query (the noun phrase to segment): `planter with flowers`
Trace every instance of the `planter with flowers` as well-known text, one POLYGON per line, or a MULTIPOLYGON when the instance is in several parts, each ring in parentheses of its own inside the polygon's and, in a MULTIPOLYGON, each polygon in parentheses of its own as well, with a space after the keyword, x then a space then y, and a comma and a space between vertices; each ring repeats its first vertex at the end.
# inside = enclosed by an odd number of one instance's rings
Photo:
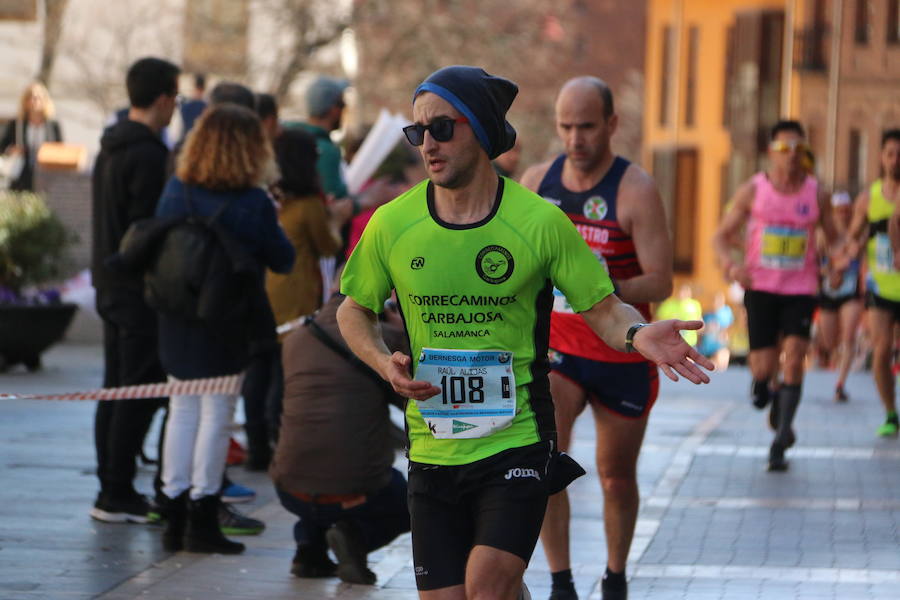
POLYGON ((46 285, 60 277, 67 263, 67 251, 76 238, 47 206, 40 196, 27 192, 0 191, 0 370, 21 362, 31 371, 40 368, 42 352, 62 338, 75 313, 76 305, 62 302, 59 291, 46 285))

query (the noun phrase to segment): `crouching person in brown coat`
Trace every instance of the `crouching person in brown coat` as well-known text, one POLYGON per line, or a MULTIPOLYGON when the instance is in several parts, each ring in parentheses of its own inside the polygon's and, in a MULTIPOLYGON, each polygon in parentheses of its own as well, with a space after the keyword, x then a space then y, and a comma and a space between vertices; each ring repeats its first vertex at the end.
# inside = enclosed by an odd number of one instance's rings
MULTIPOLYGON (((285 389, 280 434, 270 472, 283 507, 300 518, 293 529, 297 550, 290 572, 299 577, 328 577, 336 575, 349 583, 374 584, 376 575, 367 568, 367 553, 383 546, 410 529, 405 478, 392 465, 395 458, 388 404, 405 402, 383 381, 350 353, 339 332, 335 314, 344 296, 335 295, 307 324, 292 332, 285 340, 283 350, 285 389), (335 554, 337 565, 328 558, 328 547, 335 554)), ((405 342, 401 328, 388 320, 382 323, 385 338, 391 350, 401 350, 405 342)))

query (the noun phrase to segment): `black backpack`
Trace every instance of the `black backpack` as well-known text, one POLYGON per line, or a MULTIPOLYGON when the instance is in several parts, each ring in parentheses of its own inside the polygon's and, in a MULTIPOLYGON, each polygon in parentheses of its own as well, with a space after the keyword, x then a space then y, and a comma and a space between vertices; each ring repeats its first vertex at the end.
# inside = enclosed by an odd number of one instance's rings
POLYGON ((212 216, 205 218, 196 214, 191 199, 190 188, 185 187, 185 196, 188 212, 187 216, 145 219, 132 224, 120 243, 120 251, 115 260, 129 270, 141 270, 144 274, 144 296, 148 305, 159 312, 191 321, 214 323, 247 319, 254 302, 254 295, 260 285, 260 266, 245 248, 217 221, 231 201, 225 200, 212 216))

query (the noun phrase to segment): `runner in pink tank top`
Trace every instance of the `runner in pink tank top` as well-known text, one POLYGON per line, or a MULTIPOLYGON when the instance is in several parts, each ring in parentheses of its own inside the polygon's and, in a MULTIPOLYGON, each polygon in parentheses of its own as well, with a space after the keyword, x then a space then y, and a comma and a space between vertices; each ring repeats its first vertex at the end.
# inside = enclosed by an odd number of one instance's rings
POLYGON ((766 172, 754 175, 738 189, 713 239, 715 249, 726 279, 738 281, 745 288, 744 303, 746 307, 750 348, 749 362, 753 380, 751 391, 753 405, 760 410, 772 402, 769 421, 776 433, 770 447, 768 471, 784 471, 788 466, 783 454, 796 442, 792 424, 800 400, 806 354, 818 287, 818 264, 815 233, 817 227, 822 226, 827 248, 834 248, 837 238, 827 197, 801 160, 807 150, 802 126, 797 121, 781 121, 772 128, 768 154, 769 166, 766 172), (777 390, 769 388, 780 373, 784 381, 777 390))
POLYGON ((815 295, 818 288, 818 268, 816 256, 815 232, 820 216, 818 201, 818 184, 814 177, 807 176, 800 190, 793 194, 785 194, 775 189, 766 173, 758 173, 752 179, 755 186, 755 196, 747 228, 747 246, 745 262, 752 284, 750 289, 785 295, 815 295))

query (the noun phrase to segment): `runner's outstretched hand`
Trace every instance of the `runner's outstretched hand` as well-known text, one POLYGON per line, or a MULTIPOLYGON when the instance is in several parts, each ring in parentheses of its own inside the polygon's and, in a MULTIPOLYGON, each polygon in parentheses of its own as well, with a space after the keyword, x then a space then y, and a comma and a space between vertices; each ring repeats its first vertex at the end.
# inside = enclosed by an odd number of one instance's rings
POLYGON ((413 380, 410 375, 411 360, 409 356, 398 351, 393 353, 384 363, 381 371, 382 375, 392 386, 394 390, 403 397, 418 400, 424 400, 441 393, 441 389, 426 381, 413 380))
POLYGON ((679 381, 676 372, 695 384, 710 382, 709 376, 698 367, 699 365, 710 371, 714 369, 713 363, 690 346, 680 334, 680 330, 700 330, 703 326, 703 321, 664 320, 650 324, 636 332, 633 341, 634 348, 649 360, 657 364, 671 381, 679 381))

